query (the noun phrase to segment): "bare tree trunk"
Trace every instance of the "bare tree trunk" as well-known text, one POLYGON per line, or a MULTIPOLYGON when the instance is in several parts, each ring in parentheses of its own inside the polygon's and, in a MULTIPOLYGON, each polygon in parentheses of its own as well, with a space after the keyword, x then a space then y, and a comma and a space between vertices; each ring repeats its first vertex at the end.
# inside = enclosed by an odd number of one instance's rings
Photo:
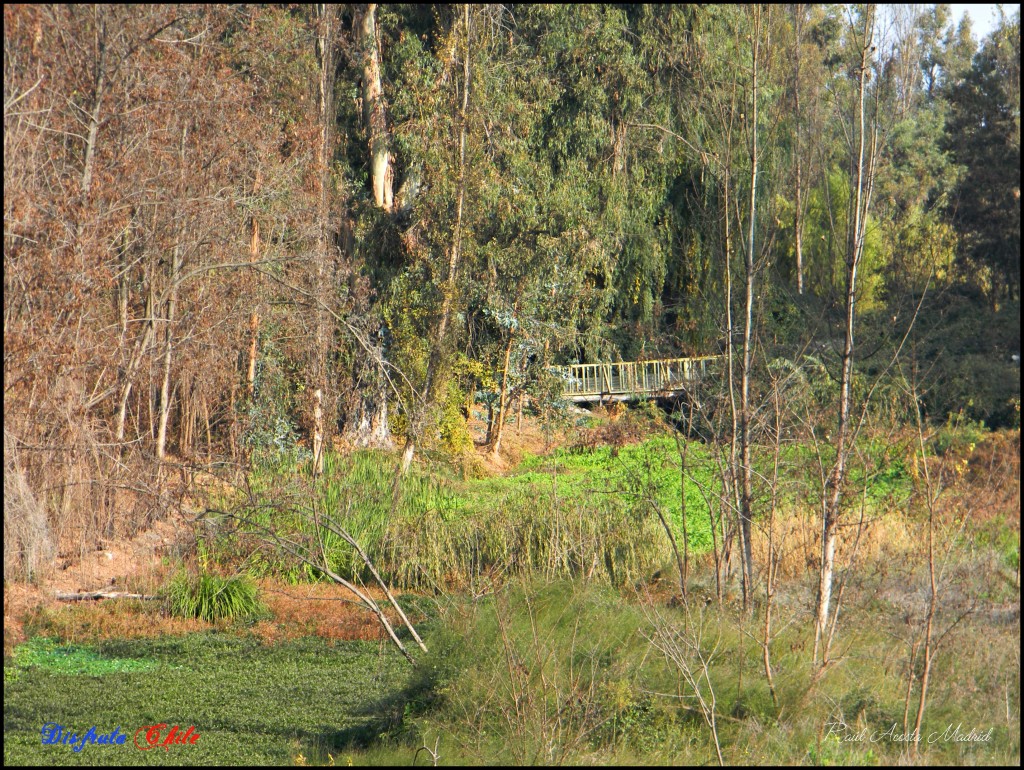
MULTIPOLYGON (((394 210, 394 171, 390 153, 390 139, 387 128, 386 105, 382 89, 380 40, 376 23, 377 4, 368 4, 357 24, 363 69, 362 112, 363 124, 367 134, 372 188, 376 206, 389 213, 394 210)), ((391 448, 393 444, 388 426, 387 379, 383 366, 383 345, 376 360, 370 364, 377 369, 371 386, 360 392, 358 410, 350 430, 357 445, 391 448)))
MULTIPOLYGON (((492 434, 489 438, 490 448, 490 453, 496 456, 499 454, 502 434, 506 416, 508 385, 508 374, 512 349, 514 344, 515 336, 515 328, 510 328, 508 342, 505 349, 501 384, 500 388, 497 421, 492 424, 492 434)), ((518 312, 519 301, 517 298, 513 311, 513 322, 518 312)))
POLYGON ((202 402, 203 414, 205 427, 206 443, 206 459, 208 463, 212 455, 212 435, 210 418, 209 413, 209 409, 206 397, 204 395, 202 402))
POLYGON ((188 381, 180 384, 178 439, 180 454, 184 457, 189 457, 192 453, 192 449, 196 416, 195 397, 195 385, 189 376, 188 381))
POLYGON ((160 409, 156 445, 156 457, 161 460, 165 458, 166 450, 167 427, 169 418, 171 397, 170 386, 172 363, 172 354, 174 333, 173 329, 175 318, 178 291, 177 282, 181 264, 181 244, 175 244, 172 255, 170 292, 167 304, 167 316, 165 320, 165 341, 160 398, 160 409))
POLYGON ((379 41, 375 17, 377 4, 368 4, 359 24, 360 42, 363 59, 363 118, 369 140, 371 175, 372 186, 376 205, 388 212, 392 211, 394 203, 393 186, 393 167, 391 163, 386 123, 385 106, 382 91, 379 41))
MULTIPOLYGON (((856 178, 852 204, 852 224, 847 241, 846 298, 844 330, 844 344, 841 361, 836 446, 836 460, 827 482, 823 507, 822 551, 815 630, 814 659, 818 661, 818 652, 828 623, 834 573, 837 532, 848 458, 850 450, 848 443, 850 426, 851 388, 853 372, 855 310, 857 272, 862 255, 876 153, 876 130, 872 130, 871 147, 867 147, 865 104, 868 68, 874 47, 873 40, 875 5, 868 5, 865 10, 856 117, 858 124, 858 152, 855 172, 856 178)), ((827 641, 820 657, 823 666, 828 661, 828 646, 827 641)))
POLYGON ((143 332, 136 345, 123 377, 116 421, 115 435, 118 442, 124 441, 127 407, 128 402, 135 378, 142 361, 151 344, 154 332, 155 294, 153 283, 153 278, 151 274, 147 297, 143 332))
POLYGON ((805 7, 801 4, 796 7, 794 92, 794 115, 795 127, 794 131, 795 187, 794 236, 798 294, 802 295, 804 291, 803 268, 803 199, 802 150, 801 143, 802 121, 800 101, 800 69, 802 54, 802 41, 805 7))
MULTIPOLYGON (((724 203, 724 223, 726 334, 727 379, 729 394, 729 408, 731 423, 729 453, 729 463, 722 476, 723 481, 722 546, 723 579, 728 581, 731 571, 731 542, 725 531, 725 509, 737 510, 732 504, 735 497, 738 450, 737 443, 739 432, 735 389, 734 336, 734 325, 732 314, 731 236, 729 202, 731 152, 726 160, 726 169, 723 187, 724 203)), ((722 599, 721 593, 718 598, 722 599)))
MULTIPOLYGON (((230 452, 233 460, 235 460, 239 457, 238 444, 237 440, 238 436, 237 401, 237 384, 233 376, 229 391, 228 406, 229 422, 228 435, 230 452)), ((207 426, 207 437, 208 447, 212 446, 210 439, 210 425, 208 411, 206 416, 207 426)))
POLYGON ((778 380, 772 382, 772 399, 775 422, 775 431, 773 451, 773 471, 771 483, 771 499, 768 520, 768 542, 767 567, 765 590, 765 611, 762 641, 763 662, 766 678, 774 705, 777 709, 779 704, 774 681, 770 655, 772 613, 778 576, 779 548, 775 540, 774 524, 778 507, 778 491, 780 458, 782 438, 781 406, 778 380))
MULTIPOLYGON (((182 264, 182 245, 183 229, 179 224, 174 227, 175 241, 172 251, 169 280, 169 293, 167 303, 167 316, 165 320, 165 344, 160 399, 160 411, 156 444, 156 455, 158 459, 164 459, 166 451, 167 427, 170 411, 171 394, 170 387, 175 315, 177 306, 179 277, 182 264)), ((179 147, 179 180, 181 184, 180 194, 184 195, 185 171, 185 151, 188 134, 188 123, 182 129, 179 147)), ((174 212, 175 219, 181 216, 180 212, 174 212)))
POLYGON ((750 370, 752 358, 751 351, 753 318, 756 205, 758 166, 757 124, 758 112, 758 62, 761 27, 760 5, 754 5, 754 22, 752 46, 751 165, 749 212, 749 229, 745 263, 745 309, 741 380, 740 426, 740 467, 741 479, 740 516, 742 547, 743 591, 743 607, 745 611, 749 610, 753 591, 751 530, 752 514, 752 483, 750 423, 750 370))
POLYGON ((463 85, 459 145, 459 178, 456 205, 456 218, 449 255, 448 273, 444 287, 441 312, 434 342, 428 362, 423 403, 415 420, 410 420, 410 426, 400 467, 400 474, 404 475, 410 466, 414 455, 417 436, 422 431, 427 415, 435 400, 437 372, 440 365, 455 294, 457 273, 461 249, 462 223, 466 183, 466 141, 468 118, 467 114, 470 83, 470 24, 469 5, 463 6, 466 47, 464 58, 463 85))
POLYGON ((336 7, 329 4, 321 4, 316 7, 319 21, 317 47, 320 69, 318 100, 320 135, 318 145, 319 202, 318 207, 316 262, 316 285, 314 289, 317 299, 312 374, 313 390, 312 465, 314 475, 322 474, 326 434, 324 411, 326 380, 328 334, 325 307, 328 294, 327 279, 330 243, 328 227, 329 207, 328 203, 332 113, 331 109, 334 69, 334 26, 336 7))
POLYGON ((502 379, 500 389, 497 417, 492 426, 492 434, 490 438, 490 454, 497 456, 500 451, 500 445, 506 414, 508 371, 510 363, 510 358, 514 340, 514 333, 510 333, 509 340, 505 350, 502 379))
POLYGON ((97 55, 93 107, 89 117, 89 127, 86 142, 82 178, 81 183, 83 197, 87 197, 91 189, 96 143, 100 121, 100 113, 106 85, 105 72, 106 34, 106 22, 97 20, 96 39, 97 55))
MULTIPOLYGON (((248 362, 246 376, 247 395, 251 400, 254 396, 256 368, 257 364, 258 340, 260 317, 254 308, 250 315, 249 322, 249 329, 248 362)), ((259 221, 253 216, 251 220, 250 251, 250 263, 255 264, 258 260, 261 242, 259 221)), ((261 176, 259 170, 257 170, 253 188, 254 197, 258 194, 261 183, 261 176)), ((253 296, 253 306, 255 309, 258 297, 253 296)))
POLYGON ((796 163, 796 183, 795 220, 794 224, 795 232, 795 248, 797 279, 797 291, 801 296, 804 292, 803 265, 803 210, 802 187, 802 162, 798 149, 796 163))
MULTIPOLYGON (((926 622, 923 655, 923 670, 921 676, 921 687, 913 734, 918 739, 911 742, 911 757, 916 760, 918 753, 919 736, 926 704, 932 666, 935 655, 933 636, 934 623, 938 604, 935 557, 934 531, 935 527, 935 505, 938 495, 934 489, 927 459, 920 409, 915 409, 918 429, 918 441, 925 480, 925 501, 928 512, 928 535, 927 542, 929 577, 929 601, 926 622)), ((914 396, 916 404, 916 387, 914 396)))
POLYGON ((394 449, 388 422, 388 384, 383 362, 385 353, 384 339, 385 329, 383 321, 378 333, 378 343, 374 345, 371 360, 364 368, 360 363, 360 369, 355 373, 358 381, 360 374, 369 374, 368 381, 362 381, 350 416, 346 425, 346 433, 355 446, 389 449, 394 449))

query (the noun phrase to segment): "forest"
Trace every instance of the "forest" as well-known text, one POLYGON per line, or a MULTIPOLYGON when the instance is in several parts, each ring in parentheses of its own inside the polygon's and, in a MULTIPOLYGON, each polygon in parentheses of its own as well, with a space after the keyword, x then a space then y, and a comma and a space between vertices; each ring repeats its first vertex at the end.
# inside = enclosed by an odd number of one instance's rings
POLYGON ((1019 763, 1020 8, 981 38, 946 5, 448 5, 444 4, 4 5, 4 515, 5 679, 5 762, 112 761, 113 752, 52 755, 39 727, 72 718, 106 730, 136 719, 141 702, 69 700, 62 676, 138 676, 188 655, 233 684, 244 675, 214 645, 265 661, 270 684, 293 656, 311 667, 304 702, 332 697, 328 679, 355 682, 338 721, 281 706, 256 727, 238 700, 219 715, 184 674, 155 717, 212 735, 186 762, 229 763, 449 763, 1019 763), (570 404, 564 366, 682 358, 714 361, 698 384, 627 403, 570 404), (337 600, 339 629, 325 631, 292 596, 337 600), (151 540, 152 571, 119 562, 151 540), (98 559, 121 572, 78 576, 98 559), (992 650, 955 662, 985 638, 992 650), (53 668, 81 654, 82 670, 53 668))

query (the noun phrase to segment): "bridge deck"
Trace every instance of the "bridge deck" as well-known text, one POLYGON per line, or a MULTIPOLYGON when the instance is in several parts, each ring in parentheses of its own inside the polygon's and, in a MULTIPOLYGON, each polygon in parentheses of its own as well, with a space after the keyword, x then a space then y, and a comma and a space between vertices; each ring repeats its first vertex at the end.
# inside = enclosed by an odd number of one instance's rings
POLYGON ((721 355, 636 362, 624 362, 568 365, 549 368, 564 379, 563 398, 576 402, 607 400, 624 400, 650 395, 667 395, 680 392, 706 375, 709 364, 721 360, 721 355))

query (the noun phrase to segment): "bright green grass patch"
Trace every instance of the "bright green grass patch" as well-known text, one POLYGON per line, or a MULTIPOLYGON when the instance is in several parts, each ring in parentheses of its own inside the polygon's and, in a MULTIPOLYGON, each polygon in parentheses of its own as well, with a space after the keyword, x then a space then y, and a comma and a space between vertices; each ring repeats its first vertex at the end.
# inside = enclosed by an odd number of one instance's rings
POLYGON ((5 681, 7 676, 17 676, 23 669, 36 668, 54 673, 72 676, 101 676, 114 673, 141 672, 151 670, 157 666, 156 661, 137 658, 121 658, 104 656, 89 648, 75 645, 63 645, 53 639, 38 637, 14 648, 12 655, 13 666, 5 668, 5 681))
POLYGON ((265 646, 255 639, 211 633, 146 640, 114 641, 90 647, 74 648, 82 660, 120 661, 118 670, 102 671, 95 662, 87 675, 65 673, 50 667, 24 663, 52 643, 33 640, 24 647, 37 653, 20 652, 5 663, 4 764, 44 765, 67 764, 292 764, 299 753, 317 745, 334 752, 362 736, 379 734, 393 723, 411 670, 407 662, 390 647, 367 642, 330 643, 314 638, 265 646), (86 746, 77 754, 69 746, 41 745, 40 729, 53 721, 81 734, 93 726, 105 734, 117 727, 129 736, 126 746, 86 746), (193 726, 200 735, 197 744, 143 752, 133 747, 131 737, 140 726, 158 724, 193 726))

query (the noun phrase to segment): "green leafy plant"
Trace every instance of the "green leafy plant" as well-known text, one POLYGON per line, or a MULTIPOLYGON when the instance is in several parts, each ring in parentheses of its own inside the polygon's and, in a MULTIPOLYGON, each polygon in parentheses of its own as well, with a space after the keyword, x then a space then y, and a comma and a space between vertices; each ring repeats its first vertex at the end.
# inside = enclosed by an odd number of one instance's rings
POLYGON ((171 614, 180 617, 201 619, 210 622, 227 618, 241 618, 254 616, 266 611, 259 597, 256 586, 245 574, 226 578, 203 572, 194 577, 183 571, 178 573, 169 585, 167 597, 171 614))

